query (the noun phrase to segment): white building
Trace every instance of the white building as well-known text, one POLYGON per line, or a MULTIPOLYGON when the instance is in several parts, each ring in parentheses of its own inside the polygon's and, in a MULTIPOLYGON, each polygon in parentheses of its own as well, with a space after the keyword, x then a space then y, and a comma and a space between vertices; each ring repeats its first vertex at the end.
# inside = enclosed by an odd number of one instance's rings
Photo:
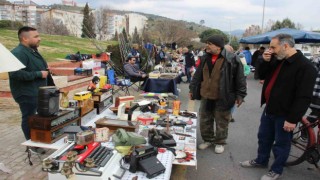
POLYGON ((118 34, 122 32, 123 28, 126 28, 126 20, 125 16, 119 15, 113 14, 115 15, 113 15, 108 19, 107 34, 107 38, 105 39, 109 39, 108 40, 113 38, 114 37, 116 32, 118 33, 118 34))
POLYGON ((83 14, 79 12, 72 12, 56 9, 51 9, 41 14, 41 20, 46 20, 44 19, 51 18, 56 19, 63 23, 66 27, 71 35, 78 37, 81 37, 82 31, 83 14))
POLYGON ((77 3, 75 1, 71 0, 62 0, 62 5, 73 6, 77 6, 77 3))
POLYGON ((2 1, 4 0, 0 1, 0 20, 11 20, 13 19, 12 14, 12 8, 13 4, 7 1, 2 1))
POLYGON ((13 3, 7 2, 9 1, 0 1, 0 14, 1 20, 5 20, 18 21, 22 22, 25 25, 31 26, 35 26, 36 24, 36 8, 37 4, 32 1, 28 0, 24 0, 22 1, 14 1, 13 3))
POLYGON ((126 30, 128 34, 132 35, 134 32, 135 27, 136 27, 139 34, 141 34, 143 29, 145 26, 147 22, 148 18, 145 16, 139 14, 133 13, 129 13, 131 14, 126 14, 127 22, 127 26, 126 30))
POLYGON ((36 4, 33 2, 29 0, 24 0, 22 1, 15 1, 14 4, 13 8, 14 18, 15 16, 14 21, 19 21, 23 23, 25 25, 32 26, 36 26, 36 4))

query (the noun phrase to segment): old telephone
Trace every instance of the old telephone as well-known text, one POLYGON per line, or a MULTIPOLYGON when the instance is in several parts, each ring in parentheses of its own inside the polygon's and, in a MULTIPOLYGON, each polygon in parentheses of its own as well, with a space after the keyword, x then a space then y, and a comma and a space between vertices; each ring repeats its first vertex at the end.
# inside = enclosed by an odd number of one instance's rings
POLYGON ((174 148, 170 148, 176 146, 176 141, 174 140, 172 135, 164 131, 161 131, 157 129, 153 128, 148 131, 148 135, 149 143, 150 144, 153 146, 158 147, 163 147, 168 149, 169 150, 176 156, 175 150, 174 148))
POLYGON ((112 139, 115 143, 115 146, 131 146, 145 144, 146 142, 145 138, 142 136, 133 132, 128 132, 121 128, 120 128, 112 135, 112 139))

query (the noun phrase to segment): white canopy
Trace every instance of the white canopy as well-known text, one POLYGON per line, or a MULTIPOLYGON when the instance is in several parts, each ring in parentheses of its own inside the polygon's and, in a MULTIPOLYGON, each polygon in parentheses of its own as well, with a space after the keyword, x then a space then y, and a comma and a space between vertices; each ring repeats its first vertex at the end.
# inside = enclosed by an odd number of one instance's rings
POLYGON ((9 50, 0 43, 0 73, 14 71, 21 69, 25 67, 9 50))

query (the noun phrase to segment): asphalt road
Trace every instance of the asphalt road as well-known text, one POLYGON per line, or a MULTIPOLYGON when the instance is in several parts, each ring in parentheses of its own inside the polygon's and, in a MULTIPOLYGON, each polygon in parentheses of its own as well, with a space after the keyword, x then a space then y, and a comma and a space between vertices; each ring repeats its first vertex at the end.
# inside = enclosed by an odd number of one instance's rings
MULTIPOLYGON (((236 110, 233 116, 235 120, 235 122, 229 124, 229 135, 225 149, 224 154, 215 154, 213 146, 205 150, 197 150, 197 168, 191 167, 187 167, 185 175, 180 179, 197 180, 195 179, 206 180, 257 180, 268 171, 268 169, 242 168, 239 164, 239 162, 255 158, 257 153, 257 133, 260 120, 260 116, 263 110, 260 106, 260 96, 262 85, 256 80, 254 80, 252 74, 249 75, 247 80, 248 88, 248 94, 245 101, 240 108, 236 110)), ((314 166, 306 162, 302 163, 302 164, 292 167, 285 168, 281 179, 286 180, 301 180, 305 179, 312 180, 320 179, 320 170, 308 170, 314 166)), ((198 111, 199 105, 199 101, 192 101, 188 100, 188 84, 181 84, 177 87, 181 88, 180 99, 182 102, 181 110, 187 109, 189 110, 198 111)), ((203 142, 198 128, 197 141, 197 145, 203 142)), ((269 165, 271 164, 273 160, 272 154, 271 157, 269 165)))

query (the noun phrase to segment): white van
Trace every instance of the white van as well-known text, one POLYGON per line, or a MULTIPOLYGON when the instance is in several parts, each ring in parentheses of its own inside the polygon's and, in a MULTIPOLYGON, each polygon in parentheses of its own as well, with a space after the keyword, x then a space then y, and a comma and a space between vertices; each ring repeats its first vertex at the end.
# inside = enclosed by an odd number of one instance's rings
POLYGON ((310 51, 301 51, 303 55, 307 58, 311 60, 313 60, 313 57, 310 51))

